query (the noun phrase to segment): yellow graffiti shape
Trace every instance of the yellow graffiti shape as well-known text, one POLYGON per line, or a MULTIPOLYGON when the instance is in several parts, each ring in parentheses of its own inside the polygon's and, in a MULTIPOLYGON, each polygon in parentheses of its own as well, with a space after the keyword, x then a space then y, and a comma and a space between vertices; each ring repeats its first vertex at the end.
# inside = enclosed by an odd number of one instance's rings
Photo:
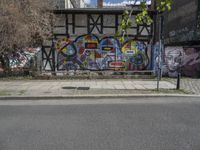
POLYGON ((63 50, 63 48, 71 42, 67 37, 65 37, 63 38, 58 40, 55 45, 56 50, 59 51, 63 50))
POLYGON ((125 44, 122 48, 122 53, 126 54, 127 53, 131 54, 132 52, 133 55, 137 53, 138 53, 139 50, 136 48, 136 41, 131 40, 125 44))

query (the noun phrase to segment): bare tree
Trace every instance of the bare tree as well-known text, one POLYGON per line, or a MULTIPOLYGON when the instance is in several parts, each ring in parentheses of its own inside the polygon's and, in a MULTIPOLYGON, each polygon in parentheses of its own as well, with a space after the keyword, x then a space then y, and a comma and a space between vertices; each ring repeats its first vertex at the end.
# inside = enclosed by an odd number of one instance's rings
POLYGON ((6 64, 5 59, 6 53, 12 52, 25 47, 34 47, 42 45, 43 40, 44 40, 52 35, 52 31, 53 21, 52 23, 53 17, 53 13, 50 12, 51 4, 48 0, 0 0, 0 54, 0 58, 1 64, 6 64))
POLYGON ((48 10, 50 7, 48 0, 41 0, 43 1, 37 0, 1 0, 0 3, 0 53, 14 50, 18 48, 21 48, 25 46, 31 46, 40 45, 44 39, 50 36, 51 36, 52 20, 52 14, 48 10))

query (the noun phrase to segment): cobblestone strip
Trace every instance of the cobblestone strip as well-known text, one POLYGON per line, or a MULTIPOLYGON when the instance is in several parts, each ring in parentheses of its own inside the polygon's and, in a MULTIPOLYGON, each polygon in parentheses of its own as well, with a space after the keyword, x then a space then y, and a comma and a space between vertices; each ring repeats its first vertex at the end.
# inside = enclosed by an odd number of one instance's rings
MULTIPOLYGON (((200 79, 183 78, 181 78, 181 83, 180 81, 181 85, 180 83, 180 88, 189 92, 192 92, 194 94, 200 95, 200 79)), ((175 85, 176 85, 177 80, 175 79, 165 79, 163 80, 167 80, 169 81, 175 85)))

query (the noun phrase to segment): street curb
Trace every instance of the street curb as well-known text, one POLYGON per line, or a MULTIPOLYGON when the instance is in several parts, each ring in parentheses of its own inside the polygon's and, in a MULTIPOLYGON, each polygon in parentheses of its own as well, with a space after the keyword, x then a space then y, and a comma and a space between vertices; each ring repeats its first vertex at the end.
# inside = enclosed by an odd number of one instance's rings
POLYGON ((53 96, 20 96, 0 96, 0 101, 9 100, 62 100, 81 99, 100 99, 111 98, 109 99, 116 98, 139 98, 156 97, 200 97, 200 95, 196 95, 180 94, 117 94, 113 95, 79 95, 81 96, 75 95, 71 95, 53 96))

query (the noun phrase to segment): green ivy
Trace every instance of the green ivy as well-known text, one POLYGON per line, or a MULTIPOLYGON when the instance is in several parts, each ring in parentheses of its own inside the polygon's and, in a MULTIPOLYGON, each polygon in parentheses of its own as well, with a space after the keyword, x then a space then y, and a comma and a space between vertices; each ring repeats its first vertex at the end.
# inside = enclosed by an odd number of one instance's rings
MULTIPOLYGON (((122 20, 119 26, 119 30, 116 35, 118 37, 119 37, 120 42, 124 42, 125 38, 126 33, 127 35, 127 31, 132 25, 131 18, 133 10, 130 11, 126 10, 125 10, 122 16, 122 20)), ((140 10, 142 11, 138 14, 137 14, 135 19, 136 23, 136 24, 140 25, 143 24, 150 25, 154 22, 153 21, 148 12, 148 8, 149 9, 146 2, 148 0, 143 0, 140 5, 140 10)), ((155 0, 156 4, 156 11, 160 13, 163 13, 165 11, 169 11, 171 10, 172 2, 174 0, 155 0)))
POLYGON ((156 0, 157 4, 157 9, 156 7, 157 11, 161 12, 168 11, 172 10, 171 9, 172 3, 172 0, 156 0))

